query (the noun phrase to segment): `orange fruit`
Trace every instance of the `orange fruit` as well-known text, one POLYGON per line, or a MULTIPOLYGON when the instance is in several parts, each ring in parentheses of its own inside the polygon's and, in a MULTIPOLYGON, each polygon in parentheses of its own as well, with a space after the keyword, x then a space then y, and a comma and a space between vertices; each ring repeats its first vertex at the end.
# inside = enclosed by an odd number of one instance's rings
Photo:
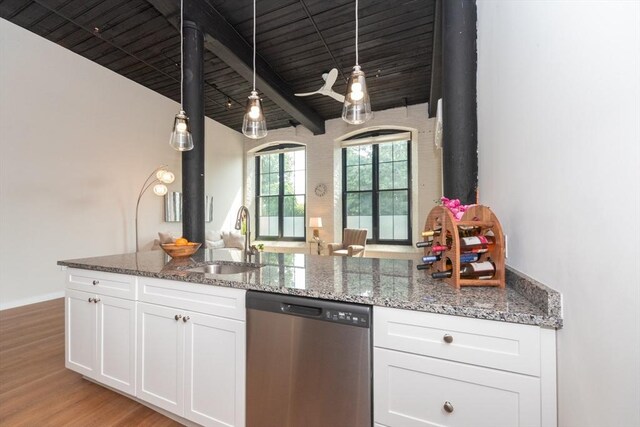
POLYGON ((189 243, 187 239, 182 237, 177 239, 176 239, 175 243, 177 246, 181 246, 188 245, 189 243))

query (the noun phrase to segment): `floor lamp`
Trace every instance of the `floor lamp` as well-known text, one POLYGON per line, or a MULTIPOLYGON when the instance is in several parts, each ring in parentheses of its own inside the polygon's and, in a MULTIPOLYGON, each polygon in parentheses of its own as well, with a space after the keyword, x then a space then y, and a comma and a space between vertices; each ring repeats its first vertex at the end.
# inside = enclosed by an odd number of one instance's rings
POLYGON ((149 188, 153 188, 153 193, 159 196, 164 196, 168 190, 165 184, 169 184, 175 181, 175 175, 166 169, 166 164, 155 169, 148 177, 142 186, 139 195, 137 199, 135 217, 135 229, 136 251, 137 253, 139 251, 138 232, 138 215, 140 202, 143 195, 149 188))

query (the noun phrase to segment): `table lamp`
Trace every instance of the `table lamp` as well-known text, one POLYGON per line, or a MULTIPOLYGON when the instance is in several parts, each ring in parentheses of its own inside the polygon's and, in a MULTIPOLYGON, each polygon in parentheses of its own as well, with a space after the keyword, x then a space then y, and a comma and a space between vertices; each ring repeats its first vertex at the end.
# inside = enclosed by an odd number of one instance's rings
POLYGON ((322 228, 322 218, 320 217, 311 217, 309 220, 309 227, 313 229, 313 238, 317 240, 318 238, 319 240, 319 229, 322 228))

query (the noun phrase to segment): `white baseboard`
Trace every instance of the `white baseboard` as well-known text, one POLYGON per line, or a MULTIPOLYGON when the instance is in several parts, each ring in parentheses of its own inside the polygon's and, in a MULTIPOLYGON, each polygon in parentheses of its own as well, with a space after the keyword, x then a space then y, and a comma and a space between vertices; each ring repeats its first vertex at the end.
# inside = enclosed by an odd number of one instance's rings
POLYGON ((13 301, 0 303, 0 311, 13 308, 36 303, 50 300, 64 297, 64 291, 58 291, 56 292, 50 293, 31 297, 13 301))

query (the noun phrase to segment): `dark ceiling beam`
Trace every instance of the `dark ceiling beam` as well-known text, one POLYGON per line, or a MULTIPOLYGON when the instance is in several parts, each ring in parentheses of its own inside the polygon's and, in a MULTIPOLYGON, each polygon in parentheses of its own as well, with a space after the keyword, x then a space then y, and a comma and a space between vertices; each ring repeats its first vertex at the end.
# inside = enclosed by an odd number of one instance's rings
MULTIPOLYGON (((184 12, 185 20, 189 20, 197 23, 204 34, 204 47, 214 54, 237 73, 249 82, 253 80, 253 70, 252 66, 253 50, 251 46, 219 12, 204 1, 198 1, 184 0, 184 12)), ((316 135, 325 133, 324 119, 314 110, 294 95, 294 91, 273 71, 265 60, 257 55, 256 60, 256 87, 268 98, 316 135)), ((177 28, 179 19, 179 12, 176 8, 176 2, 171 0, 146 0, 152 5, 173 25, 177 28)))

